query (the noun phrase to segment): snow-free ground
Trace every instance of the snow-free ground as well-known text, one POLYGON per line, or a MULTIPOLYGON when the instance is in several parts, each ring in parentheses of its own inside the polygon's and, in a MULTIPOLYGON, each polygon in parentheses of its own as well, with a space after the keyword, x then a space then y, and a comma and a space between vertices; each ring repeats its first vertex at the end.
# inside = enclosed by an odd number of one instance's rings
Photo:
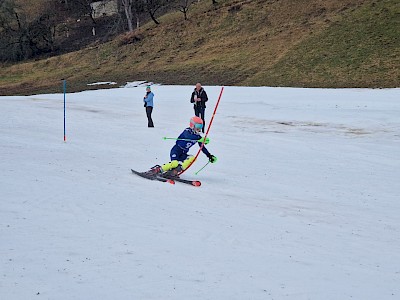
MULTIPOLYGON (((193 112, 189 99, 193 86, 154 86, 155 106, 153 117, 156 128, 148 128, 143 105, 144 87, 110 89, 67 94, 67 142, 63 142, 63 94, 0 97, 0 300, 49 299, 219 299, 368 300, 400 299, 400 90, 259 88, 226 87, 209 135, 211 142, 207 147, 219 160, 194 175, 208 160, 204 155, 182 176, 202 180, 201 188, 150 181, 131 174, 130 169, 143 170, 168 161, 173 142, 162 137, 177 137, 188 124, 193 112)), ((209 97, 206 119, 210 120, 221 87, 205 87, 209 97)), ((197 145, 190 152, 196 154, 197 145)))

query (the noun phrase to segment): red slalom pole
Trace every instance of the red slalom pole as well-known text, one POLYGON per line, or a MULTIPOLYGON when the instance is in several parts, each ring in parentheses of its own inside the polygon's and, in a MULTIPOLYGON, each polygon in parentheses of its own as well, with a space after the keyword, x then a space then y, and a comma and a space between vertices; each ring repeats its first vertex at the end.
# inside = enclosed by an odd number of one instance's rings
MULTIPOLYGON (((204 137, 204 140, 206 140, 206 138, 209 132, 218 107, 221 99, 222 94, 224 90, 224 87, 222 86, 218 99, 213 112, 212 117, 209 123, 206 133, 204 137)), ((195 162, 201 151, 204 146, 204 142, 203 142, 200 147, 197 153, 196 154, 194 159, 185 170, 182 170, 178 175, 182 174, 183 173, 188 169, 189 169, 194 162, 195 162)))

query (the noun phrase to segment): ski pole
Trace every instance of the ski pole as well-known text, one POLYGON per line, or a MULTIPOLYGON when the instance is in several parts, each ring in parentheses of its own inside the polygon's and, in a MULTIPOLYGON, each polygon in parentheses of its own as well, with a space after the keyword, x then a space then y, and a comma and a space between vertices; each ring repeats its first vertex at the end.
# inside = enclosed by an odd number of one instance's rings
POLYGON ((163 137, 163 140, 175 140, 190 141, 196 141, 198 140, 186 139, 173 138, 169 137, 163 137))
POLYGON ((196 175, 206 167, 210 162, 209 160, 201 169, 194 173, 196 175))

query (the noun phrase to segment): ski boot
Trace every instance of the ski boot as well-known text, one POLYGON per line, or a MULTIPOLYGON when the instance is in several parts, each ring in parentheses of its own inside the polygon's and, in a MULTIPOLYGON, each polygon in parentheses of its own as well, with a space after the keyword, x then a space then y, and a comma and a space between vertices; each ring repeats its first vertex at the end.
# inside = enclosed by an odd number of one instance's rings
POLYGON ((160 165, 156 165, 150 168, 150 170, 146 172, 148 175, 157 176, 157 175, 161 176, 163 173, 162 167, 160 165))
POLYGON ((175 168, 170 170, 163 173, 162 176, 168 178, 179 178, 179 174, 182 170, 182 166, 180 165, 179 165, 175 168))

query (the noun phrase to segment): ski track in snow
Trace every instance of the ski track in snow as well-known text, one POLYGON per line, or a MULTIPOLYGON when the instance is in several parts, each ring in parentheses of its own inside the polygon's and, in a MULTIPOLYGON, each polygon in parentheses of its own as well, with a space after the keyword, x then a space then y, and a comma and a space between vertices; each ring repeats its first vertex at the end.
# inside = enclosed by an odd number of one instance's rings
MULTIPOLYGON (((0 97, 1 118, 0 123, 0 299, 295 299, 330 300, 345 299, 400 299, 400 186, 400 89, 318 89, 226 87, 210 133, 209 151, 218 157, 218 163, 207 166, 197 177, 193 174, 208 161, 204 155, 182 176, 202 180, 202 187, 196 188, 177 183, 173 185, 151 181, 132 175, 130 169, 143 170, 168 161, 173 141, 162 141, 163 136, 176 137, 188 124, 194 110, 189 102, 192 86, 151 86, 155 95, 154 128, 148 128, 143 105, 144 86, 121 88, 67 94, 67 143, 63 142, 63 94, 0 97)), ((205 87, 209 97, 205 120, 210 120, 220 88, 205 87)))

